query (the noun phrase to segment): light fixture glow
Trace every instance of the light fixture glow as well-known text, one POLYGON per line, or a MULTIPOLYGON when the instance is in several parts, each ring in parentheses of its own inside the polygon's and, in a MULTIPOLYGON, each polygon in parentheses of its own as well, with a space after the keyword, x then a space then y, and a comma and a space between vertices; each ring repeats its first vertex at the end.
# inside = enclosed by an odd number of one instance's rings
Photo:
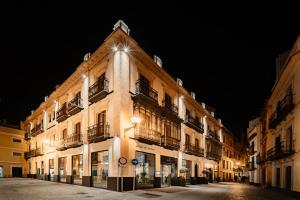
POLYGON ((113 45, 112 49, 114 52, 118 51, 118 46, 114 45, 113 45))
POLYGON ((127 54, 129 50, 129 48, 127 47, 125 47, 124 50, 127 54))
POLYGON ((44 141, 43 139, 43 144, 48 145, 50 144, 49 140, 45 139, 44 141))
POLYGON ((141 122, 141 118, 136 116, 135 116, 131 118, 131 122, 134 124, 139 124, 141 122))

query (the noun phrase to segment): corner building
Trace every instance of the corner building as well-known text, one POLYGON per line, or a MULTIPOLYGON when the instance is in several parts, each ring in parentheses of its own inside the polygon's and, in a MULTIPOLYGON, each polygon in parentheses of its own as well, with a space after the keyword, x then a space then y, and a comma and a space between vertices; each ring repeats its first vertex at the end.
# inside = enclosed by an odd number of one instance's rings
POLYGON ((28 176, 40 179, 105 188, 118 191, 132 190, 134 188, 157 187, 165 187, 171 185, 177 177, 184 176, 189 183, 205 176, 205 161, 212 160, 209 168, 217 167, 221 152, 221 145, 219 141, 212 143, 205 153, 204 149, 209 140, 219 140, 222 126, 221 121, 214 118, 213 113, 205 109, 205 104, 197 102, 194 93, 189 93, 183 88, 181 79, 175 80, 163 70, 161 60, 156 55, 153 59, 147 55, 129 35, 129 30, 125 22, 119 21, 115 24, 113 31, 99 48, 92 55, 87 54, 74 73, 51 93, 40 106, 27 117, 22 126, 26 132, 25 138, 28 142, 26 155, 28 172, 28 176), (206 140, 204 135, 212 135, 213 138, 206 140))

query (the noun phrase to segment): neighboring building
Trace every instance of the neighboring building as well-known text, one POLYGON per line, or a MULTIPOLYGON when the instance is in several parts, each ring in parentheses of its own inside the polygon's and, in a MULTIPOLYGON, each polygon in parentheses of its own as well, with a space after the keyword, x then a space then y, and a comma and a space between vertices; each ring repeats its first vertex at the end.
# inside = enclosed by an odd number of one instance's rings
POLYGON ((223 126, 206 105, 197 101, 194 93, 190 93, 185 90, 180 79, 175 80, 162 69, 162 62, 156 55, 153 59, 147 55, 129 35, 129 30, 125 23, 120 21, 115 25, 114 30, 99 48, 92 55, 87 54, 74 73, 51 94, 40 106, 27 117, 22 126, 27 133, 25 137, 28 141, 28 147, 26 156, 29 175, 40 179, 70 183, 122 191, 134 188, 157 187, 168 187, 178 176, 184 176, 188 182, 206 176, 212 181, 219 176, 219 165, 222 147, 220 141, 223 126))
POLYGON ((27 173, 25 168, 26 162, 24 158, 24 153, 26 150, 26 143, 24 140, 24 131, 19 130, 17 127, 5 124, 0 124, 0 178, 3 177, 25 177, 27 173))
POLYGON ((249 180, 250 184, 259 185, 260 185, 261 182, 260 177, 260 166, 257 164, 260 163, 261 142, 262 133, 261 132, 261 118, 257 118, 249 122, 249 126, 247 130, 248 148, 248 160, 246 164, 247 169, 249 174, 249 180))
POLYGON ((246 177, 248 175, 246 172, 246 161, 247 157, 245 149, 245 146, 238 138, 234 138, 234 145, 233 159, 233 163, 234 179, 238 181, 241 181, 242 177, 246 177))
POLYGON ((299 105, 300 99, 300 38, 299 36, 290 52, 280 55, 277 61, 277 77, 270 96, 267 101, 262 115, 261 126, 261 136, 260 140, 261 146, 258 156, 258 162, 260 165, 260 183, 264 185, 300 192, 300 152, 300 109, 299 105))
POLYGON ((222 144, 222 155, 219 167, 220 167, 220 179, 223 181, 233 181, 234 179, 234 142, 233 144, 234 139, 233 135, 229 130, 224 127, 222 129, 222 136, 221 140, 222 144))

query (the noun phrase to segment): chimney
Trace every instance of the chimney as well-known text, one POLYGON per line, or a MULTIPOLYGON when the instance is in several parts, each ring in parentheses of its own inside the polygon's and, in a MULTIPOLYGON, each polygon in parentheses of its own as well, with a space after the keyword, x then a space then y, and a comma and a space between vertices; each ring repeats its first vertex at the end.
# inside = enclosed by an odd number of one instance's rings
POLYGON ((162 61, 158 56, 154 55, 154 61, 158 66, 162 67, 162 61))
POLYGON ((177 83, 179 86, 183 86, 183 81, 181 79, 177 78, 177 83))
POLYGON ((222 123, 221 119, 218 119, 218 121, 221 125, 222 123))
POLYGON ((34 112, 34 110, 31 110, 31 116, 34 112))
POLYGON ((121 20, 119 20, 114 26, 113 30, 116 30, 117 28, 121 28, 123 31, 129 35, 130 30, 126 24, 121 20))
POLYGON ((44 99, 45 103, 48 99, 48 96, 45 96, 44 99))
POLYGON ((88 53, 84 55, 84 59, 82 60, 87 61, 90 57, 90 53, 88 53))
POLYGON ((205 110, 205 104, 206 103, 202 102, 202 106, 205 110))
POLYGON ((191 95, 193 99, 195 99, 195 95, 196 96, 194 92, 191 92, 191 95))
POLYGON ((215 114, 214 111, 213 113, 212 111, 211 114, 214 118, 215 114))

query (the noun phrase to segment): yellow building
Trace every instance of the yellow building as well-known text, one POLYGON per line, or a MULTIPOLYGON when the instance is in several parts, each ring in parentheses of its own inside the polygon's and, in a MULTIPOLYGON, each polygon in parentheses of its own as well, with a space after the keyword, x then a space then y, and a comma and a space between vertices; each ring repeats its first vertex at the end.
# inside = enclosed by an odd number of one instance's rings
POLYGON ((25 168, 26 162, 24 158, 24 152, 26 151, 26 147, 27 147, 26 143, 24 140, 24 131, 22 131, 13 126, 10 126, 6 124, 0 124, 0 178, 3 177, 25 177, 27 173, 25 168))
POLYGON ((299 105, 300 99, 300 37, 298 37, 291 51, 279 56, 277 66, 277 77, 274 85, 272 89, 272 93, 267 102, 264 110, 262 131, 263 137, 262 135, 261 162, 261 168, 262 184, 265 184, 284 189, 300 192, 300 139, 300 109, 299 105))
POLYGON ((234 179, 234 164, 235 160, 234 155, 235 150, 234 147, 234 137, 233 135, 227 128, 223 127, 221 142, 222 144, 222 155, 221 160, 219 164, 220 170, 220 180, 225 181, 233 181, 234 179))
POLYGON ((26 157, 29 176, 36 177, 40 179, 105 188, 113 190, 129 190, 133 188, 152 187, 165 187, 176 183, 177 178, 181 176, 191 183, 201 182, 204 176, 212 180, 219 175, 214 171, 218 167, 221 154, 221 146, 220 139, 223 127, 221 120, 214 118, 214 113, 203 103, 197 102, 195 93, 189 92, 183 88, 183 82, 179 79, 175 80, 163 69, 161 59, 155 55, 153 59, 147 55, 129 35, 129 29, 124 22, 118 20, 113 31, 99 48, 92 54, 86 54, 83 61, 77 68, 75 72, 49 95, 31 115, 27 117, 22 126, 27 133, 28 144, 26 157))

